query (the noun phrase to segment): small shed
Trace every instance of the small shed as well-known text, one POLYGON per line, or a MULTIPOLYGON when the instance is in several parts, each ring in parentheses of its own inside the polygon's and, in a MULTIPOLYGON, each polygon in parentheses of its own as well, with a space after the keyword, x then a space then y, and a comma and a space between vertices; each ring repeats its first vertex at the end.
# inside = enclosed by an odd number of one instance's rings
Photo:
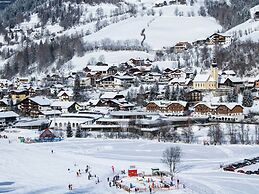
POLYGON ((130 166, 130 168, 128 170, 128 176, 131 177, 138 176, 137 170, 135 166, 130 166))
POLYGON ((39 139, 52 139, 56 137, 47 127, 40 136, 39 139))

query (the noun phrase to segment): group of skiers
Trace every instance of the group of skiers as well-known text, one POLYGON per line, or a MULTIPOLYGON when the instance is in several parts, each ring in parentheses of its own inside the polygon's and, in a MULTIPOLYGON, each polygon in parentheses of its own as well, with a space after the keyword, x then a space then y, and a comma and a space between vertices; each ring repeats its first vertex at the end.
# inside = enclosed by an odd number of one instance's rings
MULTIPOLYGON (((94 177, 95 178, 96 178, 95 184, 96 182, 96 184, 100 183, 100 180, 98 176, 96 175, 92 175, 90 171, 90 166, 88 165, 87 164, 85 169, 84 171, 86 175, 87 173, 88 180, 92 180, 90 179, 94 177)), ((79 177, 82 175, 82 170, 80 169, 79 168, 77 172, 76 170, 76 176, 79 177)), ((68 187, 69 191, 70 190, 74 189, 72 188, 72 184, 69 184, 68 187)), ((69 174, 71 171, 71 170, 69 167, 68 170, 69 174)), ((74 166, 77 166, 75 162, 74 166)))

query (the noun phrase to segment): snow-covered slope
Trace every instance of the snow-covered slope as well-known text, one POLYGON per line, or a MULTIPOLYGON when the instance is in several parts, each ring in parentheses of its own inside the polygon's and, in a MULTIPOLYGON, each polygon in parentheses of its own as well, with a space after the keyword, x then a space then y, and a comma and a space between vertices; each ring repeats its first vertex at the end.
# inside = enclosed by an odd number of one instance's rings
MULTIPOLYGON (((58 21, 55 23, 49 21, 42 27, 37 12, 30 13, 30 18, 20 23, 14 27, 16 38, 11 40, 12 44, 8 44, 0 34, 0 40, 3 44, 0 50, 5 51, 11 48, 15 50, 21 50, 23 47, 21 41, 23 35, 32 41, 38 43, 52 40, 62 36, 82 36, 84 41, 89 43, 99 41, 108 38, 115 41, 120 40, 124 41, 129 40, 133 41, 138 40, 138 45, 143 39, 141 33, 144 28, 146 37, 144 43, 150 46, 152 50, 158 50, 164 47, 171 47, 180 41, 187 41, 191 42, 199 39, 203 39, 209 36, 213 33, 221 30, 222 28, 212 17, 203 17, 199 16, 199 8, 204 4, 204 0, 195 1, 192 7, 188 0, 186 5, 170 5, 168 0, 168 5, 161 7, 153 7, 158 0, 126 0, 118 4, 106 4, 102 3, 98 5, 91 5, 84 3, 79 4, 82 12, 79 23, 67 29, 61 27, 58 21), (134 5, 137 12, 133 16, 130 12, 130 5, 134 5), (107 25, 101 29, 97 29, 97 25, 98 21, 107 25), (101 20, 97 13, 101 7, 103 16, 101 20), (115 12, 120 14, 114 16, 115 12)), ((117 63, 124 62, 131 58, 147 57, 151 58, 154 53, 147 53, 142 51, 130 52, 120 52, 105 53, 106 62, 117 63), (109 60, 109 58, 119 58, 115 60, 109 60), (125 53, 129 53, 128 57, 125 53)), ((93 51, 93 55, 88 52, 82 57, 74 56, 72 60, 67 63, 72 65, 73 70, 81 70, 81 67, 85 67, 87 62, 92 56, 98 59, 100 51, 93 51)), ((57 66, 54 64, 48 67, 49 71, 57 66)), ((68 2, 64 2, 64 6, 68 7, 68 2)), ((73 3, 71 3, 70 7, 74 7, 73 3)), ((3 62, 0 66, 4 66, 3 62)), ((71 69, 71 65, 67 65, 71 69)), ((37 64, 32 65, 37 66, 37 64)))
POLYGON ((259 5, 258 5, 250 9, 251 19, 227 31, 226 33, 242 41, 249 40, 251 40, 257 42, 259 41, 259 20, 254 18, 254 15, 256 11, 259 11, 259 5))
POLYGON ((118 40, 137 39, 140 41, 144 38, 141 35, 141 31, 145 28, 146 39, 145 43, 151 46, 152 49, 160 49, 164 47, 170 47, 174 46, 177 42, 182 41, 186 41, 191 42, 201 38, 205 38, 221 29, 220 25, 216 23, 215 19, 211 18, 201 17, 181 17, 175 16, 163 15, 161 16, 147 16, 127 19, 127 20, 111 25, 103 29, 98 32, 86 37, 85 36, 85 40, 92 41, 97 40, 101 40, 105 38, 109 38, 113 40, 118 40))
MULTIPOLYGON (((144 140, 118 140, 96 139, 71 139, 56 143, 22 144, 17 142, 14 138, 15 134, 8 134, 11 138, 11 143, 4 139, 0 139, 1 154, 0 161, 0 193, 21 194, 44 193, 48 194, 67 193, 108 194, 124 194, 126 191, 113 187, 109 187, 107 177, 114 177, 110 166, 115 165, 115 171, 126 170, 132 165, 136 165, 140 172, 151 173, 151 168, 159 168, 167 171, 167 167, 161 163, 161 157, 164 149, 175 144, 144 140), (100 183, 96 184, 96 177, 89 180, 84 172, 86 165, 90 165, 92 175, 96 174, 100 179, 100 183), (69 192, 67 188, 68 184, 73 184, 73 192, 69 192), (79 177, 75 176, 79 168, 83 174, 79 177), (53 155, 50 150, 54 151, 53 155)), ((177 177, 180 181, 186 185, 186 189, 156 192, 156 194, 162 194, 166 193, 171 194, 231 194, 259 194, 259 184, 257 175, 248 175, 228 172, 224 172, 219 168, 220 164, 227 164, 255 156, 258 156, 258 146, 245 146, 235 145, 209 146, 190 144, 177 144, 182 148, 183 156, 177 177)))

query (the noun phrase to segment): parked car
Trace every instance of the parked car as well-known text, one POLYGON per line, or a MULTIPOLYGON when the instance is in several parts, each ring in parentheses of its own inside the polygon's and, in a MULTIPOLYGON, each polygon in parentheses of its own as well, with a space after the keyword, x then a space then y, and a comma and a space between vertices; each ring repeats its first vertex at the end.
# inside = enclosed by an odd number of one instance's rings
POLYGON ((226 171, 230 171, 234 172, 235 170, 236 169, 232 166, 226 166, 228 167, 224 167, 223 170, 226 171))
POLYGON ((236 172, 240 173, 245 173, 245 171, 241 169, 236 172))
POLYGON ((250 171, 247 171, 244 173, 250 175, 253 174, 253 172, 249 170, 250 171))

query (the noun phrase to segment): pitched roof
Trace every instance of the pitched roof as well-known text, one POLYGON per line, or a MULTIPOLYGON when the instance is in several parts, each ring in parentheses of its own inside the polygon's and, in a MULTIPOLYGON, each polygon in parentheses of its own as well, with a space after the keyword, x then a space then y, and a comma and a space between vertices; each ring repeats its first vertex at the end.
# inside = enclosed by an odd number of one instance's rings
POLYGON ((174 103, 179 104, 180 104, 185 107, 186 107, 187 103, 186 101, 170 101, 162 100, 159 100, 155 101, 151 101, 150 104, 152 102, 156 104, 160 107, 166 107, 174 103))
POLYGON ((123 96, 125 95, 115 92, 105 92, 105 93, 101 95, 100 99, 113 99, 118 95, 122 95, 123 96))
POLYGON ((61 107, 62 109, 66 109, 72 106, 75 102, 73 101, 53 101, 55 102, 51 103, 51 107, 61 107))
POLYGON ((52 102, 53 101, 43 96, 34 96, 36 97, 31 97, 28 99, 42 106, 50 106, 50 105, 52 102))
POLYGON ((12 111, 7 111, 3 112, 0 112, 0 118, 4 118, 15 117, 19 117, 19 115, 12 111))
POLYGON ((94 72, 107 71, 110 67, 111 66, 107 66, 101 65, 103 66, 88 65, 90 66, 86 66, 92 71, 90 72, 94 72))
POLYGON ((196 82, 204 82, 208 81, 210 77, 210 73, 205 73, 207 74, 197 74, 194 79, 193 81, 196 82))
POLYGON ((61 97, 62 95, 66 94, 71 97, 73 97, 73 92, 71 91, 60 91, 57 96, 57 97, 61 97))

